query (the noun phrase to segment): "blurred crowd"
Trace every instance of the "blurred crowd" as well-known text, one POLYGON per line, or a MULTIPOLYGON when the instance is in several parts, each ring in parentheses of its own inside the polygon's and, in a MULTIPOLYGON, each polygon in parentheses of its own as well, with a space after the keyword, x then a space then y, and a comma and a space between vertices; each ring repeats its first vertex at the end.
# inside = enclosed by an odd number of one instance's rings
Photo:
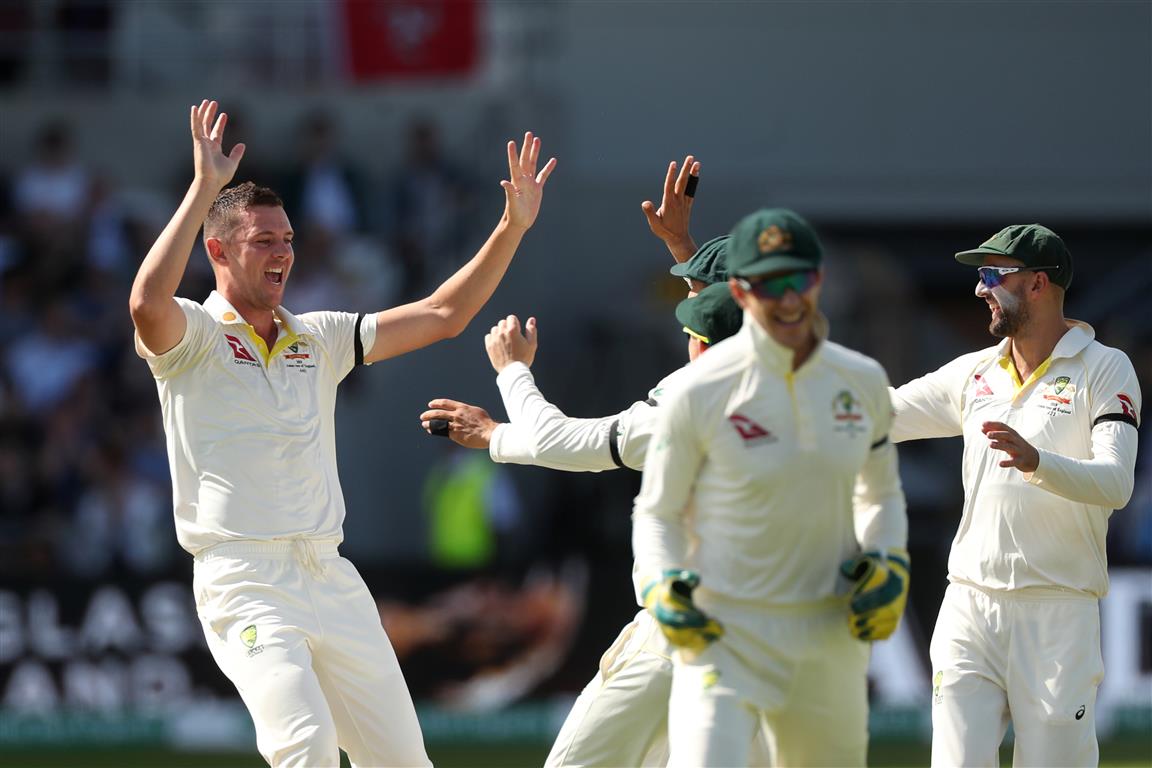
MULTIPOLYGON (((136 196, 117 189, 112 179, 101 178, 75 149, 74 126, 62 119, 48 121, 38 129, 23 166, 0 180, 0 365, 0 574, 64 573, 86 578, 121 573, 148 575, 167 571, 179 555, 171 524, 171 496, 165 447, 153 381, 133 350, 127 295, 137 267, 186 190, 188 168, 173 167, 171 187, 136 196)), ((460 261, 471 232, 470 181, 441 151, 436 123, 418 115, 409 123, 404 161, 388 178, 367 179, 341 156, 339 127, 325 112, 304 113, 297 128, 298 154, 280 167, 246 166, 243 177, 278 190, 291 213, 300 252, 288 296, 294 313, 322 309, 372 310, 421 295, 460 261)), ((180 293, 201 300, 213 289, 207 257, 196 248, 180 293)), ((229 131, 236 141, 243 141, 243 115, 233 113, 229 131)))

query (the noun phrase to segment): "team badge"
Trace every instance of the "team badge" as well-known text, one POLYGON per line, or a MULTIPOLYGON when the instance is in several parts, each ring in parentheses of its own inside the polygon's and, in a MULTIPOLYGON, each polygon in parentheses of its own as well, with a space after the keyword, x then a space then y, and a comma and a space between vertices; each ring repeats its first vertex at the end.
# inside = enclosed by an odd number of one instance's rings
POLYGON ((942 693, 943 671, 937 671, 933 678, 933 688, 932 690, 933 704, 940 704, 943 698, 942 693))
POLYGON ((241 631, 239 636, 242 643, 248 648, 247 655, 250 658, 263 652, 264 648, 262 644, 256 645, 257 637, 257 629, 256 625, 249 625, 241 631))
POLYGON ((856 434, 866 432, 866 427, 859 423, 863 420, 863 410, 861 404, 850 390, 842 390, 833 398, 832 405, 833 416, 836 423, 835 431, 853 436, 856 434))
POLYGON ((1050 415, 1061 414, 1067 415, 1072 413, 1073 397, 1076 391, 1076 385, 1071 383, 1070 376, 1059 376, 1046 386, 1041 397, 1050 415))
POLYGON ((757 240, 758 249, 761 254, 766 254, 781 250, 785 248, 790 248, 792 244, 792 237, 790 233, 776 225, 772 225, 761 231, 757 240))

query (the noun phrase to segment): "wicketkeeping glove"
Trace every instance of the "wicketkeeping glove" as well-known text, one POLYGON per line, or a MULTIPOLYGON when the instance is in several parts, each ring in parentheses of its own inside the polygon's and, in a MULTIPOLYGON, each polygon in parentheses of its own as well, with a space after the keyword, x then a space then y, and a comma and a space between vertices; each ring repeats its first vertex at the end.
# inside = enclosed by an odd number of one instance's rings
POLYGON ((894 634, 906 606, 909 584, 910 560, 905 550, 893 550, 886 553, 867 552, 842 563, 840 567, 841 574, 853 583, 850 594, 850 609, 849 624, 853 636, 861 640, 883 640, 894 634))
POLYGON ((665 637, 676 647, 701 651, 724 634, 723 626, 699 610, 692 601, 692 591, 701 583, 698 574, 687 570, 668 570, 663 573, 661 580, 649 583, 642 592, 642 598, 645 606, 657 621, 665 637))

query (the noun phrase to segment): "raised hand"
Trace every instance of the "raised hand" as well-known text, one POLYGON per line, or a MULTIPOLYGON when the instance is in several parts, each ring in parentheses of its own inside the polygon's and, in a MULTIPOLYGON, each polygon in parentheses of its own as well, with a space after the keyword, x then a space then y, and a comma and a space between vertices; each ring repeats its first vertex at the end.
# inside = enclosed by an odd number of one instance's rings
POLYGON ((242 143, 235 145, 229 155, 224 154, 222 144, 224 130, 227 123, 227 114, 222 112, 217 116, 218 102, 203 100, 199 106, 192 106, 190 119, 193 142, 195 171, 197 179, 210 183, 221 189, 229 183, 233 177, 246 148, 242 143))
POLYGON ((537 174, 537 166, 541 143, 539 138, 533 136, 532 132, 526 132, 523 144, 518 152, 515 141, 509 141, 507 147, 510 179, 500 182, 506 194, 506 206, 505 217, 511 226, 526 230, 532 226, 539 211, 545 182, 556 165, 556 160, 553 156, 537 174))
POLYGON ((999 466, 1004 468, 1013 467, 1025 473, 1034 472, 1039 466, 1039 451, 1014 430, 1002 422, 989 421, 982 424, 981 430, 989 440, 989 447, 1006 453, 1009 457, 999 462, 999 466))
MULTIPOLYGON (((697 248, 688 231, 694 198, 689 186, 691 179, 699 179, 700 163, 691 155, 687 155, 677 174, 677 164, 674 160, 669 164, 665 180, 662 200, 659 209, 649 200, 642 202, 642 209, 652 232, 664 242, 678 262, 683 262, 692 256, 697 248)), ((697 182, 692 182, 692 191, 697 182)))
POLYGON ((454 442, 466 448, 485 449, 489 447, 492 434, 497 424, 483 408, 458 401, 443 398, 430 401, 427 410, 420 415, 422 427, 431 434, 431 420, 436 419, 445 419, 448 423, 448 437, 454 442))
POLYGON ((509 315, 494 325, 484 339, 490 362, 498 374, 511 362, 521 362, 530 367, 533 363, 538 344, 536 318, 529 317, 525 326, 525 333, 521 335, 519 319, 514 315, 509 315))

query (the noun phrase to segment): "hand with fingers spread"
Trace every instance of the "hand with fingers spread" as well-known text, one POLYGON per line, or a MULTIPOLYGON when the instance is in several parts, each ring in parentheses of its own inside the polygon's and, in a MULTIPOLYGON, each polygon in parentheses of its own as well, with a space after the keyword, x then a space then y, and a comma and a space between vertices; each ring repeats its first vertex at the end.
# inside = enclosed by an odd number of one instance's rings
POLYGON ((190 122, 194 151, 194 162, 196 178, 222 189, 231 181, 244 154, 246 146, 241 143, 234 146, 229 154, 225 155, 223 149, 223 137, 228 118, 227 113, 221 112, 217 117, 218 102, 203 100, 200 105, 191 107, 190 122))
POLYGON ((443 398, 430 401, 427 410, 420 415, 422 427, 431 434, 433 420, 442 419, 448 423, 448 436, 452 441, 465 448, 488 449, 493 431, 498 424, 483 408, 458 401, 443 398))
POLYGON ((494 325, 484 339, 490 362, 498 374, 511 362, 521 362, 530 367, 533 363, 538 343, 536 317, 529 317, 525 326, 525 333, 521 333, 519 318, 511 314, 494 325))
POLYGON ((511 226, 526 230, 532 226, 539 211, 545 182, 556 165, 556 158, 551 158, 543 168, 537 172, 537 166, 542 141, 531 132, 526 132, 523 144, 518 152, 515 141, 508 141, 507 150, 510 178, 500 182, 506 194, 505 218, 511 226))
POLYGON ((663 241, 677 262, 684 262, 696 252, 696 245, 689 232, 689 225, 696 184, 699 178, 700 164, 692 155, 688 155, 677 173, 677 164, 674 160, 669 164, 665 180, 662 200, 659 209, 649 200, 642 202, 642 209, 652 232, 663 241))
POLYGON ((989 447, 995 450, 1004 451, 1009 457, 999 462, 999 466, 1004 468, 1013 467, 1025 473, 1035 472, 1039 464, 1039 452, 1013 428, 1001 422, 989 421, 982 424, 981 429, 983 433, 989 440, 989 447))

